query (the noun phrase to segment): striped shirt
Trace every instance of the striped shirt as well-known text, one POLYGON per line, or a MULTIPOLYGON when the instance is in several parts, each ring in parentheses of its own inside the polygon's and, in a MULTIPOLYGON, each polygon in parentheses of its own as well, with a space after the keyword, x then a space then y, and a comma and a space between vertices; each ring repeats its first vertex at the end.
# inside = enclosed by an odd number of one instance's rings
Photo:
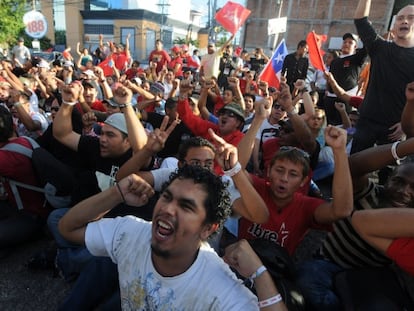
MULTIPOLYGON (((348 217, 335 222, 333 229, 328 235, 320 249, 320 255, 326 258, 344 268, 373 267, 379 267, 388 265, 392 262, 386 256, 379 252, 362 239, 354 229, 351 223, 351 218, 348 217)), ((379 203, 382 187, 371 181, 368 187, 363 193, 356 194, 354 202, 354 210, 366 210, 379 208, 379 203)))

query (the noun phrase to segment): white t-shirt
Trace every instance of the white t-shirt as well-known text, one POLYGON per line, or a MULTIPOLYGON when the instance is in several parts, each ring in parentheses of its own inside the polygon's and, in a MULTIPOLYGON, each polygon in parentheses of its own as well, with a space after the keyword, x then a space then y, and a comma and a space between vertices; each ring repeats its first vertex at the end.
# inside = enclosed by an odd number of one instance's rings
POLYGON ((150 242, 151 238, 151 223, 133 216, 126 216, 113 219, 104 219, 88 224, 85 236, 85 242, 88 249, 94 256, 108 256, 118 265, 118 269, 122 310, 207 310, 258 310, 257 298, 247 289, 217 254, 207 245, 203 243, 195 261, 189 269, 182 274, 172 277, 163 277, 156 270, 152 263, 150 242))
POLYGON ((44 115, 39 112, 35 112, 31 111, 29 114, 32 120, 35 121, 39 122, 41 126, 41 129, 36 131, 28 131, 24 125, 24 124, 19 122, 17 125, 17 132, 19 136, 28 136, 34 139, 38 138, 40 136, 45 132, 49 125, 49 123, 47 119, 44 115))
POLYGON ((206 54, 202 57, 201 62, 201 67, 203 67, 203 73, 205 78, 210 78, 213 76, 217 78, 219 74, 219 68, 220 60, 221 56, 222 56, 220 51, 217 51, 211 54, 206 54))
MULTIPOLYGON (((22 45, 22 46, 17 45, 13 47, 12 52, 13 56, 18 60, 21 65, 24 65, 29 59, 30 61, 30 52, 28 48, 26 46, 22 45)), ((21 66, 16 64, 17 68, 21 66)))
POLYGON ((261 139, 263 144, 266 141, 271 138, 277 137, 276 135, 275 137, 275 132, 278 133, 280 129, 280 125, 278 123, 274 124, 269 124, 271 123, 267 120, 269 119, 264 119, 261 125, 259 130, 258 130, 255 138, 260 141, 261 139))

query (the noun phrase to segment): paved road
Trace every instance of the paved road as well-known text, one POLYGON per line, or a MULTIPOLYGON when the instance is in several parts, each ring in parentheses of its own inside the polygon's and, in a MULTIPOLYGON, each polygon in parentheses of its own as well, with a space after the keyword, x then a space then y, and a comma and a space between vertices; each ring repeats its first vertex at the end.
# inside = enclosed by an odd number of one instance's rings
POLYGON ((32 272, 26 266, 26 264, 34 252, 46 248, 50 243, 47 237, 40 240, 20 246, 10 251, 10 253, 7 257, 0 259, 0 310, 5 311, 19 311, 56 310, 60 302, 62 301, 69 289, 69 285, 59 277, 54 275, 53 271, 48 270, 32 272))

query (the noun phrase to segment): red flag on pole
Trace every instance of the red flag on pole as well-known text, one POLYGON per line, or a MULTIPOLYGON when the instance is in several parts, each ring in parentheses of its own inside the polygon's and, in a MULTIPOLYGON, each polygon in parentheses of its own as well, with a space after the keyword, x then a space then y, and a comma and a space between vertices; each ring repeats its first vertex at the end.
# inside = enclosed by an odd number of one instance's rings
POLYGON ((216 20, 228 31, 233 34, 235 34, 245 22, 248 16, 250 15, 251 11, 239 4, 228 1, 215 15, 216 20))
POLYGON ((313 67, 322 71, 326 70, 323 59, 323 55, 326 53, 321 49, 322 44, 327 40, 327 35, 318 35, 313 31, 307 35, 307 39, 306 39, 309 49, 309 53, 308 51, 310 61, 313 67))

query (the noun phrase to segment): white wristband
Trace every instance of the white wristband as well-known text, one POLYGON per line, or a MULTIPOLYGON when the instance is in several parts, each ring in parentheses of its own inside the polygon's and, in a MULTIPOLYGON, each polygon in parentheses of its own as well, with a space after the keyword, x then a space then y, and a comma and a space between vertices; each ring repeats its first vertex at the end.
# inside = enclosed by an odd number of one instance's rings
POLYGON ((258 277, 264 273, 268 269, 263 265, 259 267, 249 278, 253 280, 254 279, 258 277))
POLYGON ((224 170, 224 175, 231 177, 232 177, 238 173, 242 170, 241 164, 238 161, 235 166, 232 168, 228 170, 224 170))
POLYGON ((276 304, 282 301, 282 296, 279 294, 278 294, 274 296, 264 300, 260 301, 259 301, 258 305, 260 309, 261 308, 276 304))
POLYGON ((391 148, 391 152, 394 159, 397 165, 400 165, 402 161, 406 159, 406 157, 400 158, 397 153, 396 149, 400 142, 401 141, 397 141, 395 142, 394 142, 391 148))
POLYGON ((70 102, 64 101, 62 98, 62 103, 65 104, 72 106, 76 105, 77 102, 70 102))

